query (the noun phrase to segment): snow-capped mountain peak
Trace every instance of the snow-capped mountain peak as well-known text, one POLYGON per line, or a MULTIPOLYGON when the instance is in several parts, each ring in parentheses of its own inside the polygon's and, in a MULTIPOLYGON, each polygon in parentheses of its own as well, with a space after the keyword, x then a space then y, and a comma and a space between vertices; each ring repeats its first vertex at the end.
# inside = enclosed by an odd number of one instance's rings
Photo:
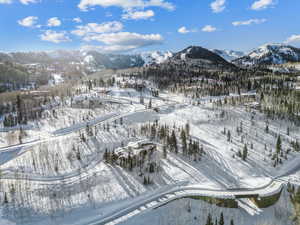
POLYGON ((144 65, 156 64, 160 64, 164 62, 173 56, 173 53, 169 51, 164 52, 158 51, 154 51, 152 52, 147 52, 141 53, 141 56, 143 60, 145 63, 144 65))
POLYGON ((244 56, 245 54, 245 53, 241 51, 227 50, 212 49, 211 51, 217 54, 226 60, 230 62, 236 59, 244 56))
POLYGON ((289 45, 276 43, 272 43, 274 44, 267 44, 263 45, 252 51, 247 55, 238 59, 234 60, 235 63, 242 65, 265 65, 278 64, 282 64, 290 62, 299 62, 300 60, 300 49, 294 47, 289 45))

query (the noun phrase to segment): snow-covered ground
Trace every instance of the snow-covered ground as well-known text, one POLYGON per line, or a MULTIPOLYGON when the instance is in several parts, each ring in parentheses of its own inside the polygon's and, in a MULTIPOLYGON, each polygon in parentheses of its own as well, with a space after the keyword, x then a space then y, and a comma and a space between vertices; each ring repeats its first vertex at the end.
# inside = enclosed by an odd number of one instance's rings
MULTIPOLYGON (((285 181, 297 182, 300 178, 299 170, 300 154, 296 152, 284 153, 282 163, 275 167, 272 157, 275 152, 277 136, 281 136, 284 152, 291 148, 290 141, 300 139, 300 129, 287 121, 279 120, 267 120, 264 115, 255 110, 249 110, 242 106, 228 106, 218 107, 213 102, 224 97, 205 97, 199 106, 192 105, 190 100, 181 96, 162 92, 159 97, 153 97, 149 91, 141 93, 134 90, 114 87, 108 90, 107 95, 99 96, 94 90, 91 94, 74 97, 72 105, 62 105, 56 109, 56 117, 46 117, 35 123, 26 132, 28 136, 24 144, 4 148, 9 144, 3 140, 0 151, 1 187, 1 195, 7 194, 9 203, 1 207, 2 216, 0 220, 0 224, 90 224, 97 223, 123 208, 126 212, 139 215, 130 219, 127 213, 120 224, 198 224, 205 220, 208 212, 224 212, 226 219, 233 218, 237 221, 239 215, 242 219, 240 225, 248 225, 253 217, 241 207, 247 203, 240 203, 240 209, 227 209, 194 200, 175 200, 188 195, 211 196, 231 198, 236 194, 256 194, 267 196, 278 192, 285 181), (151 174, 152 185, 144 185, 138 169, 131 171, 120 166, 106 163, 103 159, 103 154, 107 149, 111 151, 125 145, 146 138, 139 132, 140 126, 155 122, 179 129, 189 123, 191 137, 199 142, 205 152, 204 156, 197 161, 181 154, 169 153, 166 158, 161 157, 158 161, 160 168, 159 172, 151 174), (157 199, 164 198, 159 202, 168 204, 156 210, 137 211, 129 206, 135 206, 153 208, 157 199), (192 204, 192 212, 179 214, 176 219, 172 215, 179 210, 178 201, 183 208, 187 203, 192 204), (248 156, 246 162, 237 156, 246 143, 248 147, 248 156), (224 129, 231 132, 231 141, 223 133, 224 129), (90 109, 90 100, 100 105, 90 109), (87 124, 93 135, 86 135, 87 124), (169 203, 167 193, 176 201, 169 203), (242 132, 237 133, 237 127, 242 128, 242 132), (269 132, 264 131, 268 122, 269 132), (152 108, 147 109, 151 100, 152 108), (290 134, 285 134, 288 126, 290 134), (141 105, 141 97, 145 103, 141 105)), ((283 195, 278 203, 270 208, 259 210, 259 215, 255 217, 255 222, 262 222, 269 217, 277 216, 277 208, 282 208, 287 196, 283 195)), ((9 133, 1 132, 1 139, 6 140, 9 133)), ((162 153, 162 146, 158 144, 158 152, 162 153)), ((290 224, 281 222, 278 224, 290 224)))

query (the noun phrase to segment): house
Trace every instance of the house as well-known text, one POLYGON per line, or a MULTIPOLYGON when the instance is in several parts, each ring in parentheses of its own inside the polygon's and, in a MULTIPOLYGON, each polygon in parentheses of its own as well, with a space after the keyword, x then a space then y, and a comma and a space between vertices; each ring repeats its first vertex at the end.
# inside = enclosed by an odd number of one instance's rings
POLYGON ((152 153, 157 150, 157 145, 154 143, 150 141, 146 140, 141 140, 143 141, 133 142, 129 143, 126 147, 118 148, 114 151, 114 153, 118 158, 119 159, 126 159, 130 156, 131 157, 137 156, 141 157, 147 155, 148 153, 152 153))

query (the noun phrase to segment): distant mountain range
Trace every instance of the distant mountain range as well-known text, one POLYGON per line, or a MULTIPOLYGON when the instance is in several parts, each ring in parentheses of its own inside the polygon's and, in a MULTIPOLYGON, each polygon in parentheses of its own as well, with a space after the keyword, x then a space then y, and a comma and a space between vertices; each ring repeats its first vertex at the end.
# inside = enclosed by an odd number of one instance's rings
POLYGON ((246 55, 244 52, 240 51, 228 50, 224 50, 212 49, 211 51, 217 54, 229 62, 231 62, 236 59, 242 57, 246 55))
POLYGON ((273 64, 278 65, 288 63, 296 62, 300 62, 300 49, 289 45, 281 44, 266 44, 252 51, 248 54, 242 57, 236 59, 231 62, 235 63, 237 65, 246 66, 250 66, 271 65, 273 64))
POLYGON ((144 65, 144 61, 142 59, 140 55, 122 55, 102 54, 97 51, 76 51, 78 50, 71 51, 67 51, 57 50, 59 51, 39 52, 24 52, 4 53, 0 53, 0 62, 10 62, 22 64, 42 64, 65 63, 81 64, 96 70, 105 68, 112 69, 120 69, 134 67, 139 67, 144 65))
POLYGON ((206 64, 211 66, 215 65, 222 66, 247 66, 275 65, 293 62, 300 62, 300 49, 284 44, 266 44, 246 54, 240 51, 214 49, 210 50, 197 46, 191 46, 181 51, 174 53, 167 51, 164 52, 160 51, 147 52, 133 55, 117 54, 103 54, 98 51, 63 50, 38 52, 24 52, 0 53, 0 62, 8 62, 22 64, 49 64, 62 63, 79 64, 84 66, 93 72, 104 68, 111 69, 121 69, 135 67, 141 67, 147 65, 158 64, 170 61, 176 62, 183 61, 195 64, 198 63, 202 65, 206 64))

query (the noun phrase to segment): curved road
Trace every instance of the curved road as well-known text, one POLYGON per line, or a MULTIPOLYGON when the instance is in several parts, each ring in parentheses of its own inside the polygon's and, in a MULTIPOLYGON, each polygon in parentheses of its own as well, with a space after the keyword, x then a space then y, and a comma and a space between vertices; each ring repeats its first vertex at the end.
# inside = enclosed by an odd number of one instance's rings
POLYGON ((231 189, 223 190, 202 188, 195 185, 193 186, 183 186, 179 185, 173 188, 167 187, 163 188, 160 192, 155 192, 151 195, 144 198, 138 198, 129 203, 124 208, 124 206, 106 215, 96 218, 89 222, 83 223, 77 223, 83 225, 96 225, 113 224, 117 224, 131 217, 159 207, 164 205, 172 201, 187 197, 196 196, 204 196, 217 198, 230 199, 234 199, 238 196, 270 196, 280 192, 284 184, 275 180, 271 180, 269 183, 261 187, 255 188, 229 190, 231 189))

